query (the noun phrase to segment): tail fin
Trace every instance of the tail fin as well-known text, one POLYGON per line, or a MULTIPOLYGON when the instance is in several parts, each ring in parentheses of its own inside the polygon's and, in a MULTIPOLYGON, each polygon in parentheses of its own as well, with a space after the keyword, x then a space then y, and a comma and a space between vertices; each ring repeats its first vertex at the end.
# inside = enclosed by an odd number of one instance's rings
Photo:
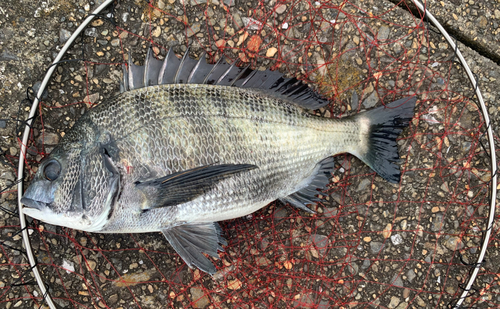
POLYGON ((396 140, 404 128, 407 127, 414 114, 414 109, 416 102, 416 97, 407 97, 391 103, 357 115, 356 118, 364 123, 368 130, 367 139, 363 153, 356 153, 357 156, 381 176, 386 180, 392 183, 397 183, 400 181, 399 156, 396 140))

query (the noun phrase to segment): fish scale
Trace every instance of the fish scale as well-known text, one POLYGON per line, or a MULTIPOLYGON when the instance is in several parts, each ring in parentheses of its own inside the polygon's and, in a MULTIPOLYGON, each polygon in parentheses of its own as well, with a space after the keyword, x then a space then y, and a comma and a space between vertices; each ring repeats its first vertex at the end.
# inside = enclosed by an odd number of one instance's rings
MULTIPOLYGON (((200 85, 193 89, 182 88, 178 85, 163 85, 149 88, 143 88, 131 91, 130 95, 150 98, 141 104, 162 108, 157 114, 166 116, 169 121, 158 118, 149 123, 139 118, 143 126, 135 132, 125 133, 128 141, 136 141, 135 145, 117 143, 119 150, 124 153, 124 157, 147 158, 154 158, 151 165, 156 166, 153 176, 173 173, 203 165, 222 163, 249 163, 261 167, 258 171, 232 178, 220 183, 207 197, 168 210, 174 212, 179 211, 178 221, 186 221, 193 212, 199 213, 202 219, 213 213, 212 206, 205 207, 202 205, 216 205, 222 211, 229 211, 234 208, 246 215, 254 211, 262 205, 276 199, 276 195, 285 196, 297 191, 296 185, 309 176, 318 162, 332 153, 342 152, 352 146, 337 141, 331 138, 331 132, 339 131, 337 121, 313 116, 285 101, 266 98, 259 92, 241 94, 242 89, 226 87, 213 91, 214 85, 200 85), (208 138, 214 139, 214 143, 205 144, 195 128, 202 124, 208 124, 212 130, 208 138), (174 149, 176 165, 170 158, 156 155, 159 150, 168 147, 174 149), (212 94, 226 98, 225 106, 211 104, 212 94), (188 140, 194 152, 188 152, 182 143, 188 140), (140 153, 126 154, 127 149, 143 149, 140 153), (230 145, 224 148, 210 146, 217 144, 230 145), (199 101, 191 100, 193 96, 199 96, 199 101), (148 93, 143 95, 136 94, 135 91, 148 93), (196 116, 190 111, 198 109, 196 116), (245 97, 246 101, 240 100, 241 96, 245 97), (196 94, 205 94, 204 98, 196 94), (182 91, 187 99, 184 101, 182 91), (149 133, 140 134, 143 130, 149 133), (145 143, 150 147, 142 147, 145 143), (157 136, 169 137, 163 139, 157 136), (169 167, 164 171, 163 166, 169 167), (214 200, 209 199, 213 194, 214 200)), ((114 216, 102 231, 127 231, 145 229, 158 224, 149 222, 159 216, 155 211, 148 216, 143 214, 128 222, 118 221, 114 223, 114 216)), ((346 133, 348 139, 339 134, 339 139, 351 144, 356 142, 357 133, 353 134, 346 133)), ((124 203, 118 207, 126 212, 135 206, 124 197, 124 203)), ((132 174, 129 181, 133 182, 152 175, 132 174)), ((130 105, 131 111, 142 106, 130 105)), ((113 130, 112 127, 103 126, 102 130, 113 130)), ((122 218, 121 213, 115 213, 116 218, 122 218)), ((112 120, 104 124, 114 124, 112 120)))
POLYGON ((103 102, 82 116, 42 164, 22 199, 25 214, 49 223, 93 232, 110 233, 137 233, 161 231, 172 246, 187 264, 212 274, 217 270, 204 253, 216 258, 226 243, 216 222, 247 215, 278 199, 311 213, 309 206, 319 199, 315 195, 328 184, 334 162, 331 156, 346 152, 356 155, 386 180, 394 183, 400 180, 396 139, 412 118, 416 98, 404 98, 375 109, 342 119, 327 119, 312 114, 309 110, 327 105, 327 101, 297 79, 284 77, 276 72, 235 68, 221 60, 214 65, 192 60, 186 54, 180 62, 170 50, 164 62, 155 59, 150 49, 144 68, 130 63, 125 70, 120 95, 103 102), (193 84, 204 80, 214 84, 193 84), (175 80, 185 82, 181 84, 172 84, 175 80))

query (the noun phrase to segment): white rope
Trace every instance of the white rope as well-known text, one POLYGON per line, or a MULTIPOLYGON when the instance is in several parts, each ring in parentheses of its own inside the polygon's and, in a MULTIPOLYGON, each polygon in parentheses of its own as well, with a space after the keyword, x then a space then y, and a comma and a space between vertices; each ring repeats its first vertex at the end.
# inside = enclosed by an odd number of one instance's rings
POLYGON ((491 200, 488 221, 481 250, 472 273, 471 274, 462 294, 453 308, 459 308, 467 296, 477 276, 485 256, 492 230, 495 212, 497 189, 497 166, 494 140, 493 135, 493 131, 486 106, 485 104, 480 90, 473 74, 457 46, 447 32, 442 26, 434 17, 418 0, 412 0, 418 8, 425 13, 425 17, 429 19, 439 30, 448 42, 451 47, 455 52, 459 60, 463 66, 471 83, 475 89, 476 94, 480 104, 482 114, 486 125, 488 140, 490 148, 491 166, 491 173, 492 177, 491 182, 491 200))
POLYGON ((48 82, 58 63, 76 38, 90 22, 94 19, 95 15, 100 12, 114 0, 107 0, 92 12, 93 13, 87 17, 72 35, 55 58, 52 65, 47 72, 44 78, 37 94, 33 102, 26 124, 22 139, 20 155, 19 154, 18 177, 18 206, 20 223, 22 231, 23 242, 25 247, 30 265, 42 295, 51 309, 56 309, 56 307, 46 288, 38 270, 34 256, 31 247, 28 231, 26 227, 26 220, 22 210, 21 200, 23 193, 23 184, 24 166, 26 151, 26 147, 30 131, 30 128, 37 110, 39 102, 38 98, 42 97, 43 93, 48 82))

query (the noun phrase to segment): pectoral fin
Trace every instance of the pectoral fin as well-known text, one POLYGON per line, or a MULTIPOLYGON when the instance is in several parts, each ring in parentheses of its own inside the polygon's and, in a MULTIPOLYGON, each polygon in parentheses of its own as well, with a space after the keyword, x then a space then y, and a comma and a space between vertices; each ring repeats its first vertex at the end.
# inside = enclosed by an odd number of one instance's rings
POLYGON ((212 274, 216 273, 216 269, 212 262, 203 255, 204 253, 218 259, 219 257, 218 251, 224 251, 220 244, 227 245, 226 241, 221 235, 222 231, 217 222, 209 222, 207 223, 191 223, 163 229, 161 231, 175 250, 190 268, 196 267, 205 272, 212 274))
POLYGON ((207 165, 176 173, 160 178, 154 180, 136 183, 137 187, 143 190, 151 201, 148 206, 143 207, 143 211, 154 208, 172 206, 184 203, 193 200, 211 189, 220 181, 234 174, 239 173, 257 168, 257 166, 249 164, 223 164, 219 165, 207 165))

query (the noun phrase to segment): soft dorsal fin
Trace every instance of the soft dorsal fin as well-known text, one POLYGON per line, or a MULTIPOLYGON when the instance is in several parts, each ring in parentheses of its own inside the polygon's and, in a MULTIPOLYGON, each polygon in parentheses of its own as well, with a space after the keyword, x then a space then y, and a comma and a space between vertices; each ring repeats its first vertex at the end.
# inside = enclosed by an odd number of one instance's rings
POLYGON ((122 92, 155 85, 168 84, 210 84, 224 86, 259 89, 283 98, 289 99, 302 107, 313 110, 327 105, 329 101, 320 95, 303 82, 295 78, 286 78, 280 72, 267 70, 263 71, 253 70, 248 67, 237 66, 235 62, 231 64, 226 61, 225 57, 221 57, 216 64, 208 64, 204 55, 198 60, 189 57, 189 48, 180 60, 170 48, 163 62, 156 59, 151 47, 147 54, 144 66, 138 66, 132 63, 130 54, 128 66, 124 66, 124 75, 121 85, 122 92))
POLYGON ((306 206, 321 200, 317 196, 320 192, 317 190, 324 190, 328 185, 334 165, 334 157, 329 157, 318 163, 308 179, 304 180, 303 187, 296 192, 286 197, 280 198, 280 201, 287 202, 296 207, 310 213, 316 213, 306 206))

